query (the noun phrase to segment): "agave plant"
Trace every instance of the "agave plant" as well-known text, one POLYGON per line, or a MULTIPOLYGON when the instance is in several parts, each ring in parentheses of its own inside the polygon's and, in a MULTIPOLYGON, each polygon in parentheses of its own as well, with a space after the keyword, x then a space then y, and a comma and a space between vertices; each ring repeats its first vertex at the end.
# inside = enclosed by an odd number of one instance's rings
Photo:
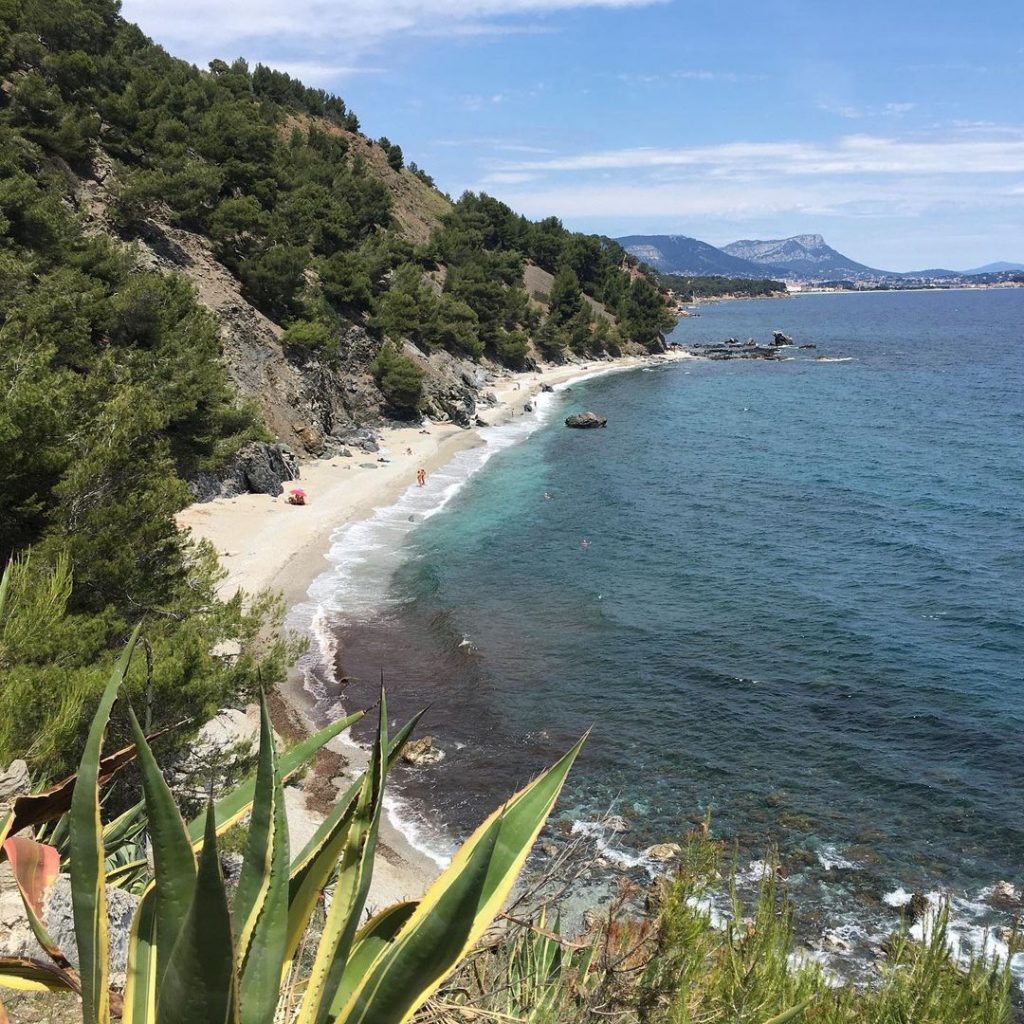
POLYGON ((204 816, 185 823, 133 712, 128 708, 135 748, 102 758, 103 737, 137 640, 137 630, 110 676, 91 727, 72 790, 66 782, 0 821, 0 841, 20 886, 30 925, 50 961, 0 959, 0 985, 23 990, 76 992, 81 996, 83 1024, 103 1024, 119 1014, 127 1024, 191 1024, 220 1021, 236 1024, 272 1024, 286 1008, 297 1024, 400 1024, 409 1019, 481 937, 501 909, 558 794, 583 741, 491 815, 466 842, 420 901, 396 904, 360 924, 370 886, 386 776, 415 725, 415 718, 391 738, 383 691, 370 763, 297 856, 290 856, 283 795, 284 781, 304 766, 323 745, 363 717, 360 713, 335 723, 281 755, 276 752, 266 704, 262 702, 259 756, 255 775, 217 801, 210 800, 204 816), (126 989, 123 996, 111 991, 106 902, 107 855, 100 815, 100 785, 115 766, 138 756, 153 865, 131 928, 126 989), (60 869, 61 856, 53 846, 26 838, 6 838, 12 829, 54 819, 69 810, 67 846, 79 964, 77 971, 49 936, 42 918, 42 897, 60 869), (216 839, 248 813, 251 817, 238 884, 230 901, 221 872, 216 839), (297 962, 319 900, 329 885, 333 893, 310 968, 297 962))

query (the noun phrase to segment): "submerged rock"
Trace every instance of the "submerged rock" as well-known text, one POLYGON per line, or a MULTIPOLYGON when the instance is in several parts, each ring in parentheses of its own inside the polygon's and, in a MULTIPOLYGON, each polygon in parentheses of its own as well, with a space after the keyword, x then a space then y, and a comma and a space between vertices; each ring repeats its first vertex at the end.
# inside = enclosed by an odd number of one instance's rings
POLYGON ((621 816, 613 815, 604 820, 603 824, 607 830, 616 833, 622 833, 630 831, 631 827, 630 823, 621 816))
POLYGON ((598 415, 592 411, 588 411, 580 414, 574 414, 567 417, 564 422, 567 427, 579 429, 589 429, 607 426, 607 418, 598 415))

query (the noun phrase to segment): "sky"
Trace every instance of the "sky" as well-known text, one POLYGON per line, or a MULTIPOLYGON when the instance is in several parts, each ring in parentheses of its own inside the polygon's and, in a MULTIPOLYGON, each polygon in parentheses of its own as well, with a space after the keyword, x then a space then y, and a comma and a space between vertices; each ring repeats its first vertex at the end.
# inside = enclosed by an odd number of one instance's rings
POLYGON ((270 64, 343 97, 371 137, 386 135, 454 197, 467 189, 487 192, 534 219, 555 214, 570 228, 607 234, 686 234, 719 245, 742 238, 775 238, 815 232, 852 259, 883 269, 967 268, 998 260, 1024 262, 1024 1, 868 0, 853 4, 773 0, 291 0, 123 0, 123 13, 174 54, 204 65, 215 57, 270 64))

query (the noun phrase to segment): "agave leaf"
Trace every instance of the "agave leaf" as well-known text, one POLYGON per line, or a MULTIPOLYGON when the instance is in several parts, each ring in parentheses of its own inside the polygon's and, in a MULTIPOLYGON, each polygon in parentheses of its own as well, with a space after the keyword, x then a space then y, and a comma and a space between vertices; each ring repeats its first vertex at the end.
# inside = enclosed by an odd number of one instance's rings
POLYGON ((155 1020, 158 950, 156 933, 157 917, 156 887, 151 885, 142 898, 133 920, 129 939, 127 973, 122 1024, 152 1024, 155 1020))
POLYGON ((2 1000, 0 1000, 0 1024, 10 1024, 8 1015, 6 1009, 2 1000))
POLYGON ((11 837, 3 845, 22 898, 27 918, 34 935, 41 946, 57 966, 72 976, 77 976, 70 963, 51 936, 43 920, 43 906, 48 892, 59 875, 60 857, 56 849, 26 837, 11 837))
POLYGON ((157 993, 156 1024, 239 1024, 238 986, 230 914, 217 852, 215 815, 212 803, 208 806, 203 846, 198 865, 195 889, 189 910, 171 954, 157 993))
POLYGON ((422 901, 391 942, 387 943, 354 987, 353 993, 336 1019, 339 1024, 397 1024, 408 1019, 448 973, 470 941, 476 910, 480 903, 502 826, 501 817, 493 817, 475 837, 473 848, 462 862, 461 869, 431 902, 431 912, 424 915, 422 901))
POLYGON ((297 1024, 322 1024, 327 1018, 333 992, 340 983, 345 961, 354 938, 371 881, 378 825, 382 807, 388 748, 386 699, 382 689, 377 736, 349 828, 345 832, 334 892, 297 1020, 297 1024))
MULTIPOLYGON (((191 905, 196 883, 196 865, 191 843, 175 801, 159 768, 134 711, 129 707, 129 721, 137 749, 154 864, 155 888, 155 924, 159 942, 157 960, 157 983, 164 976, 170 955, 191 905)), ((135 870, 138 865, 130 864, 125 868, 135 870)), ((117 869, 110 873, 116 877, 117 869)))
POLYGON ((108 931, 104 871, 104 855, 99 799, 99 780, 102 745, 111 710, 125 676, 139 633, 137 626, 112 672, 91 725, 71 798, 70 825, 71 884, 74 923, 78 946, 82 986, 83 1024, 108 1024, 110 1012, 108 993, 109 973, 108 931))
POLYGON ((583 737, 562 759, 513 797, 505 807, 496 811, 458 851, 448 867, 427 893, 395 940, 384 948, 358 984, 337 1019, 345 1024, 395 1024, 408 1020, 485 931, 504 903, 563 785, 570 768, 584 741, 583 737), (465 876, 478 877, 482 847, 488 850, 483 878, 478 885, 468 883, 465 876))
POLYGON ((409 919, 419 904, 415 901, 393 904, 370 919, 357 934, 345 966, 341 982, 332 999, 329 1017, 334 1020, 350 998, 355 987, 368 968, 409 919))
MULTIPOLYGON (((295 745, 279 757, 279 772, 284 783, 297 772, 329 741, 360 720, 366 714, 361 711, 337 721, 319 732, 295 745)), ((255 792, 256 775, 251 775, 243 783, 215 802, 216 835, 222 835, 241 820, 249 812, 255 792)), ((194 846, 202 844, 204 830, 204 817, 200 816, 188 824, 188 831, 194 846)))
MULTIPOLYGON (((292 959, 315 909, 319 896, 335 870, 356 810, 359 794, 364 784, 364 778, 360 777, 351 785, 316 831, 292 865, 290 883, 288 915, 288 934, 282 975, 287 973, 292 959)), ((395 736, 388 748, 387 769, 392 767, 423 712, 414 716, 395 736)))
POLYGON ((104 827, 102 835, 106 856, 110 856, 120 848, 136 839, 147 828, 146 807, 144 799, 124 812, 104 827))
POLYGON ((139 859, 118 865, 106 871, 106 884, 111 887, 122 888, 132 883, 137 875, 148 874, 149 863, 148 859, 139 859))
MULTIPOLYGON (((2 845, 6 840, 10 832, 13 821, 13 813, 9 813, 0 819, 0 850, 2 850, 2 845)), ((5 854, 0 853, 0 861, 2 861, 5 854)))
POLYGON ((76 979, 57 966, 30 958, 0 956, 0 987, 26 992, 79 992, 80 988, 76 979))
POLYGON ((244 861, 235 897, 234 922, 239 934, 238 955, 241 966, 240 987, 241 1019, 244 1024, 261 1024, 272 1020, 279 997, 288 919, 289 850, 283 789, 278 769, 273 735, 265 698, 261 698, 261 738, 255 797, 244 861))

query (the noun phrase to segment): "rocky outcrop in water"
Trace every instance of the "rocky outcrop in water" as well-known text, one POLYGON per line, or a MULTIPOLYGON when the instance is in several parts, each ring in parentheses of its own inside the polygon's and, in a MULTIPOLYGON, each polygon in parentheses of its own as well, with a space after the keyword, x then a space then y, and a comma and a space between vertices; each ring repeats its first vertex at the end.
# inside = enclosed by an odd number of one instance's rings
POLYGON ((433 736, 426 736, 421 739, 410 741, 405 747, 402 753, 402 758, 406 763, 418 766, 435 764, 444 759, 445 755, 444 751, 434 745, 433 736))
POLYGON ((773 331, 772 346, 779 347, 792 346, 794 343, 793 339, 780 331, 773 331))
POLYGON ((590 429, 602 427, 606 427, 607 423, 607 418, 598 415, 592 411, 588 411, 583 413, 571 415, 565 418, 565 426, 577 429, 590 429))
POLYGON ((774 346, 758 346, 752 340, 742 345, 737 339, 730 339, 725 343, 721 344, 711 343, 698 343, 686 350, 692 355, 713 360, 755 359, 776 360, 783 358, 779 348, 774 346))

